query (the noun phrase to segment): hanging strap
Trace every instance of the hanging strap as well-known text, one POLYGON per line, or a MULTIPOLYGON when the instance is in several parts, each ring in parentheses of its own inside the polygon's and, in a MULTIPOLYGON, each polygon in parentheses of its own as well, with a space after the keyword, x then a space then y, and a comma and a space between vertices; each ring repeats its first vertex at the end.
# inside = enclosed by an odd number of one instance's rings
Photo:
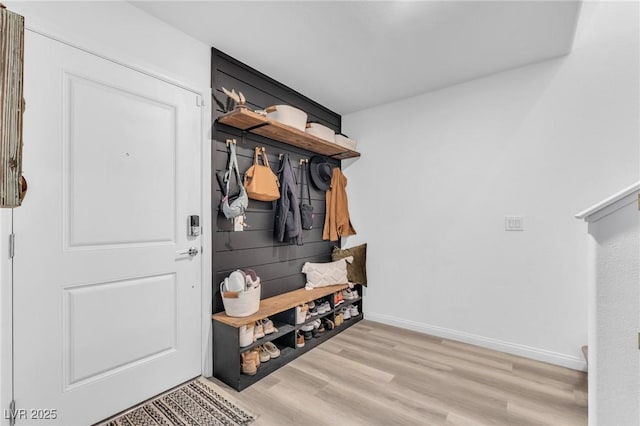
POLYGON ((261 156, 262 160, 262 165, 264 165, 270 167, 268 159, 266 153, 266 148, 264 147, 255 147, 254 156, 254 165, 258 165, 260 164, 259 159, 261 156))
POLYGON ((227 174, 226 186, 226 190, 227 196, 229 193, 229 187, 233 172, 235 171, 235 174, 238 184, 241 185, 241 178, 237 161, 236 152, 236 144, 230 144, 229 162, 227 174))
POLYGON ((303 202, 304 198, 304 192, 305 182, 306 180, 306 185, 308 200, 308 204, 310 205, 311 203, 310 190, 307 173, 305 169, 308 166, 304 166, 307 164, 306 161, 301 163, 301 168, 300 166, 301 174, 301 192, 300 199, 301 203, 303 202))

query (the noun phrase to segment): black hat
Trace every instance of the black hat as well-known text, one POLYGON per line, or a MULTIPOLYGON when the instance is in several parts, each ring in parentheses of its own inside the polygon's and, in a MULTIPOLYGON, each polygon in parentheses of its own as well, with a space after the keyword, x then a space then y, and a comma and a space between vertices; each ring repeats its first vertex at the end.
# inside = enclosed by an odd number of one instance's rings
POLYGON ((314 156, 310 159, 309 166, 309 170, 312 182, 316 188, 322 191, 326 191, 330 189, 331 183, 332 174, 333 166, 327 160, 327 159, 321 156, 314 156))

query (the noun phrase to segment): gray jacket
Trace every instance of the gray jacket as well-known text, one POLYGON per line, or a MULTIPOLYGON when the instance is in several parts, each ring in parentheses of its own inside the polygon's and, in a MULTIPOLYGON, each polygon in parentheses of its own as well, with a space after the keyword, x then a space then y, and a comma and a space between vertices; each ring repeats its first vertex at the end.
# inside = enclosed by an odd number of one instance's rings
POLYGON ((299 202, 296 193, 296 181, 290 161, 289 154, 284 154, 281 161, 279 170, 280 192, 280 198, 276 200, 275 221, 275 239, 279 242, 283 242, 294 243, 298 245, 303 245, 301 218, 299 207, 299 202))

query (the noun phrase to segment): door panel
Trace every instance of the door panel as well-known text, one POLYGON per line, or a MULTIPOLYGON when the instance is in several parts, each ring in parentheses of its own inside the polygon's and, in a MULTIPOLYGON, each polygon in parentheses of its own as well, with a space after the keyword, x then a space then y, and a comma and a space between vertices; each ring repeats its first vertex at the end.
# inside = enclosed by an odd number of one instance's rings
POLYGON ((17 408, 57 409, 57 420, 24 419, 17 424, 87 425, 103 419, 201 373, 201 255, 190 256, 179 253, 192 246, 200 249, 199 237, 187 237, 187 216, 201 213, 200 163, 202 118, 194 93, 28 31, 25 42, 25 96, 28 107, 25 118, 24 172, 30 187, 22 206, 14 212, 16 255, 14 260, 15 396, 17 408))
POLYGON ((63 171, 65 202, 68 206, 67 224, 69 247, 86 246, 94 247, 106 244, 135 244, 153 242, 175 242, 175 207, 176 107, 90 78, 84 78, 65 73, 63 87, 65 96, 63 105, 65 166, 63 171), (102 217, 109 226, 94 226, 95 217, 102 217))
POLYGON ((63 319, 64 323, 63 346, 63 357, 66 370, 66 388, 102 378, 107 375, 151 361, 158 357, 167 355, 176 350, 177 316, 176 281, 175 273, 156 276, 79 286, 63 290, 63 319), (112 315, 113 306, 117 306, 117 315, 112 315), (139 330, 144 330, 144 338, 140 338, 139 330))

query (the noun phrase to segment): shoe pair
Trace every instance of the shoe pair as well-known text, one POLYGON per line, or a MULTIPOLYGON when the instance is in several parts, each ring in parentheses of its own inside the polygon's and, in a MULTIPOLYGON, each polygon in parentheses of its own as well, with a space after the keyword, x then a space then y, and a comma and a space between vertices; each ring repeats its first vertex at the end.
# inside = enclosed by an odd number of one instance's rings
POLYGON ((314 325, 315 321, 302 325, 300 328, 303 332, 310 332, 314 329, 314 325))
POLYGON ((319 304, 316 304, 317 308, 317 313, 321 315, 329 312, 330 310, 331 312, 331 307, 328 301, 326 301, 319 304))
POLYGON ((260 364, 260 351, 256 348, 251 350, 243 353, 241 353, 241 368, 242 374, 249 375, 255 375, 260 364))
POLYGON ((254 328, 254 341, 263 337, 266 335, 271 334, 278 331, 275 327, 273 323, 269 318, 266 318, 261 320, 256 321, 254 328))
POLYGON ((333 330, 335 327, 335 323, 329 319, 325 317, 324 322, 324 328, 327 330, 333 330))
POLYGON ((347 307, 344 309, 348 309, 350 313, 350 317, 352 318, 355 317, 359 315, 359 311, 357 305, 351 305, 347 307))
POLYGON ((303 304, 303 305, 296 307, 296 324, 304 323, 306 319, 310 318, 309 310, 309 306, 307 304, 303 304))
POLYGON ((344 319, 345 320, 349 320, 351 317, 351 311, 349 305, 341 310, 342 315, 344 319))
POLYGON ((341 291, 336 293, 334 293, 334 306, 336 307, 344 303, 344 299, 341 291))
POLYGON ((342 293, 344 300, 354 300, 358 298, 359 296, 357 290, 353 289, 344 289, 342 293))
POLYGON ((317 316, 318 314, 317 306, 315 302, 313 301, 312 301, 308 303, 308 313, 312 316, 317 316))
POLYGON ((271 342, 267 342, 262 345, 257 347, 259 354, 260 362, 266 362, 272 359, 276 358, 280 356, 280 351, 275 344, 271 342))

